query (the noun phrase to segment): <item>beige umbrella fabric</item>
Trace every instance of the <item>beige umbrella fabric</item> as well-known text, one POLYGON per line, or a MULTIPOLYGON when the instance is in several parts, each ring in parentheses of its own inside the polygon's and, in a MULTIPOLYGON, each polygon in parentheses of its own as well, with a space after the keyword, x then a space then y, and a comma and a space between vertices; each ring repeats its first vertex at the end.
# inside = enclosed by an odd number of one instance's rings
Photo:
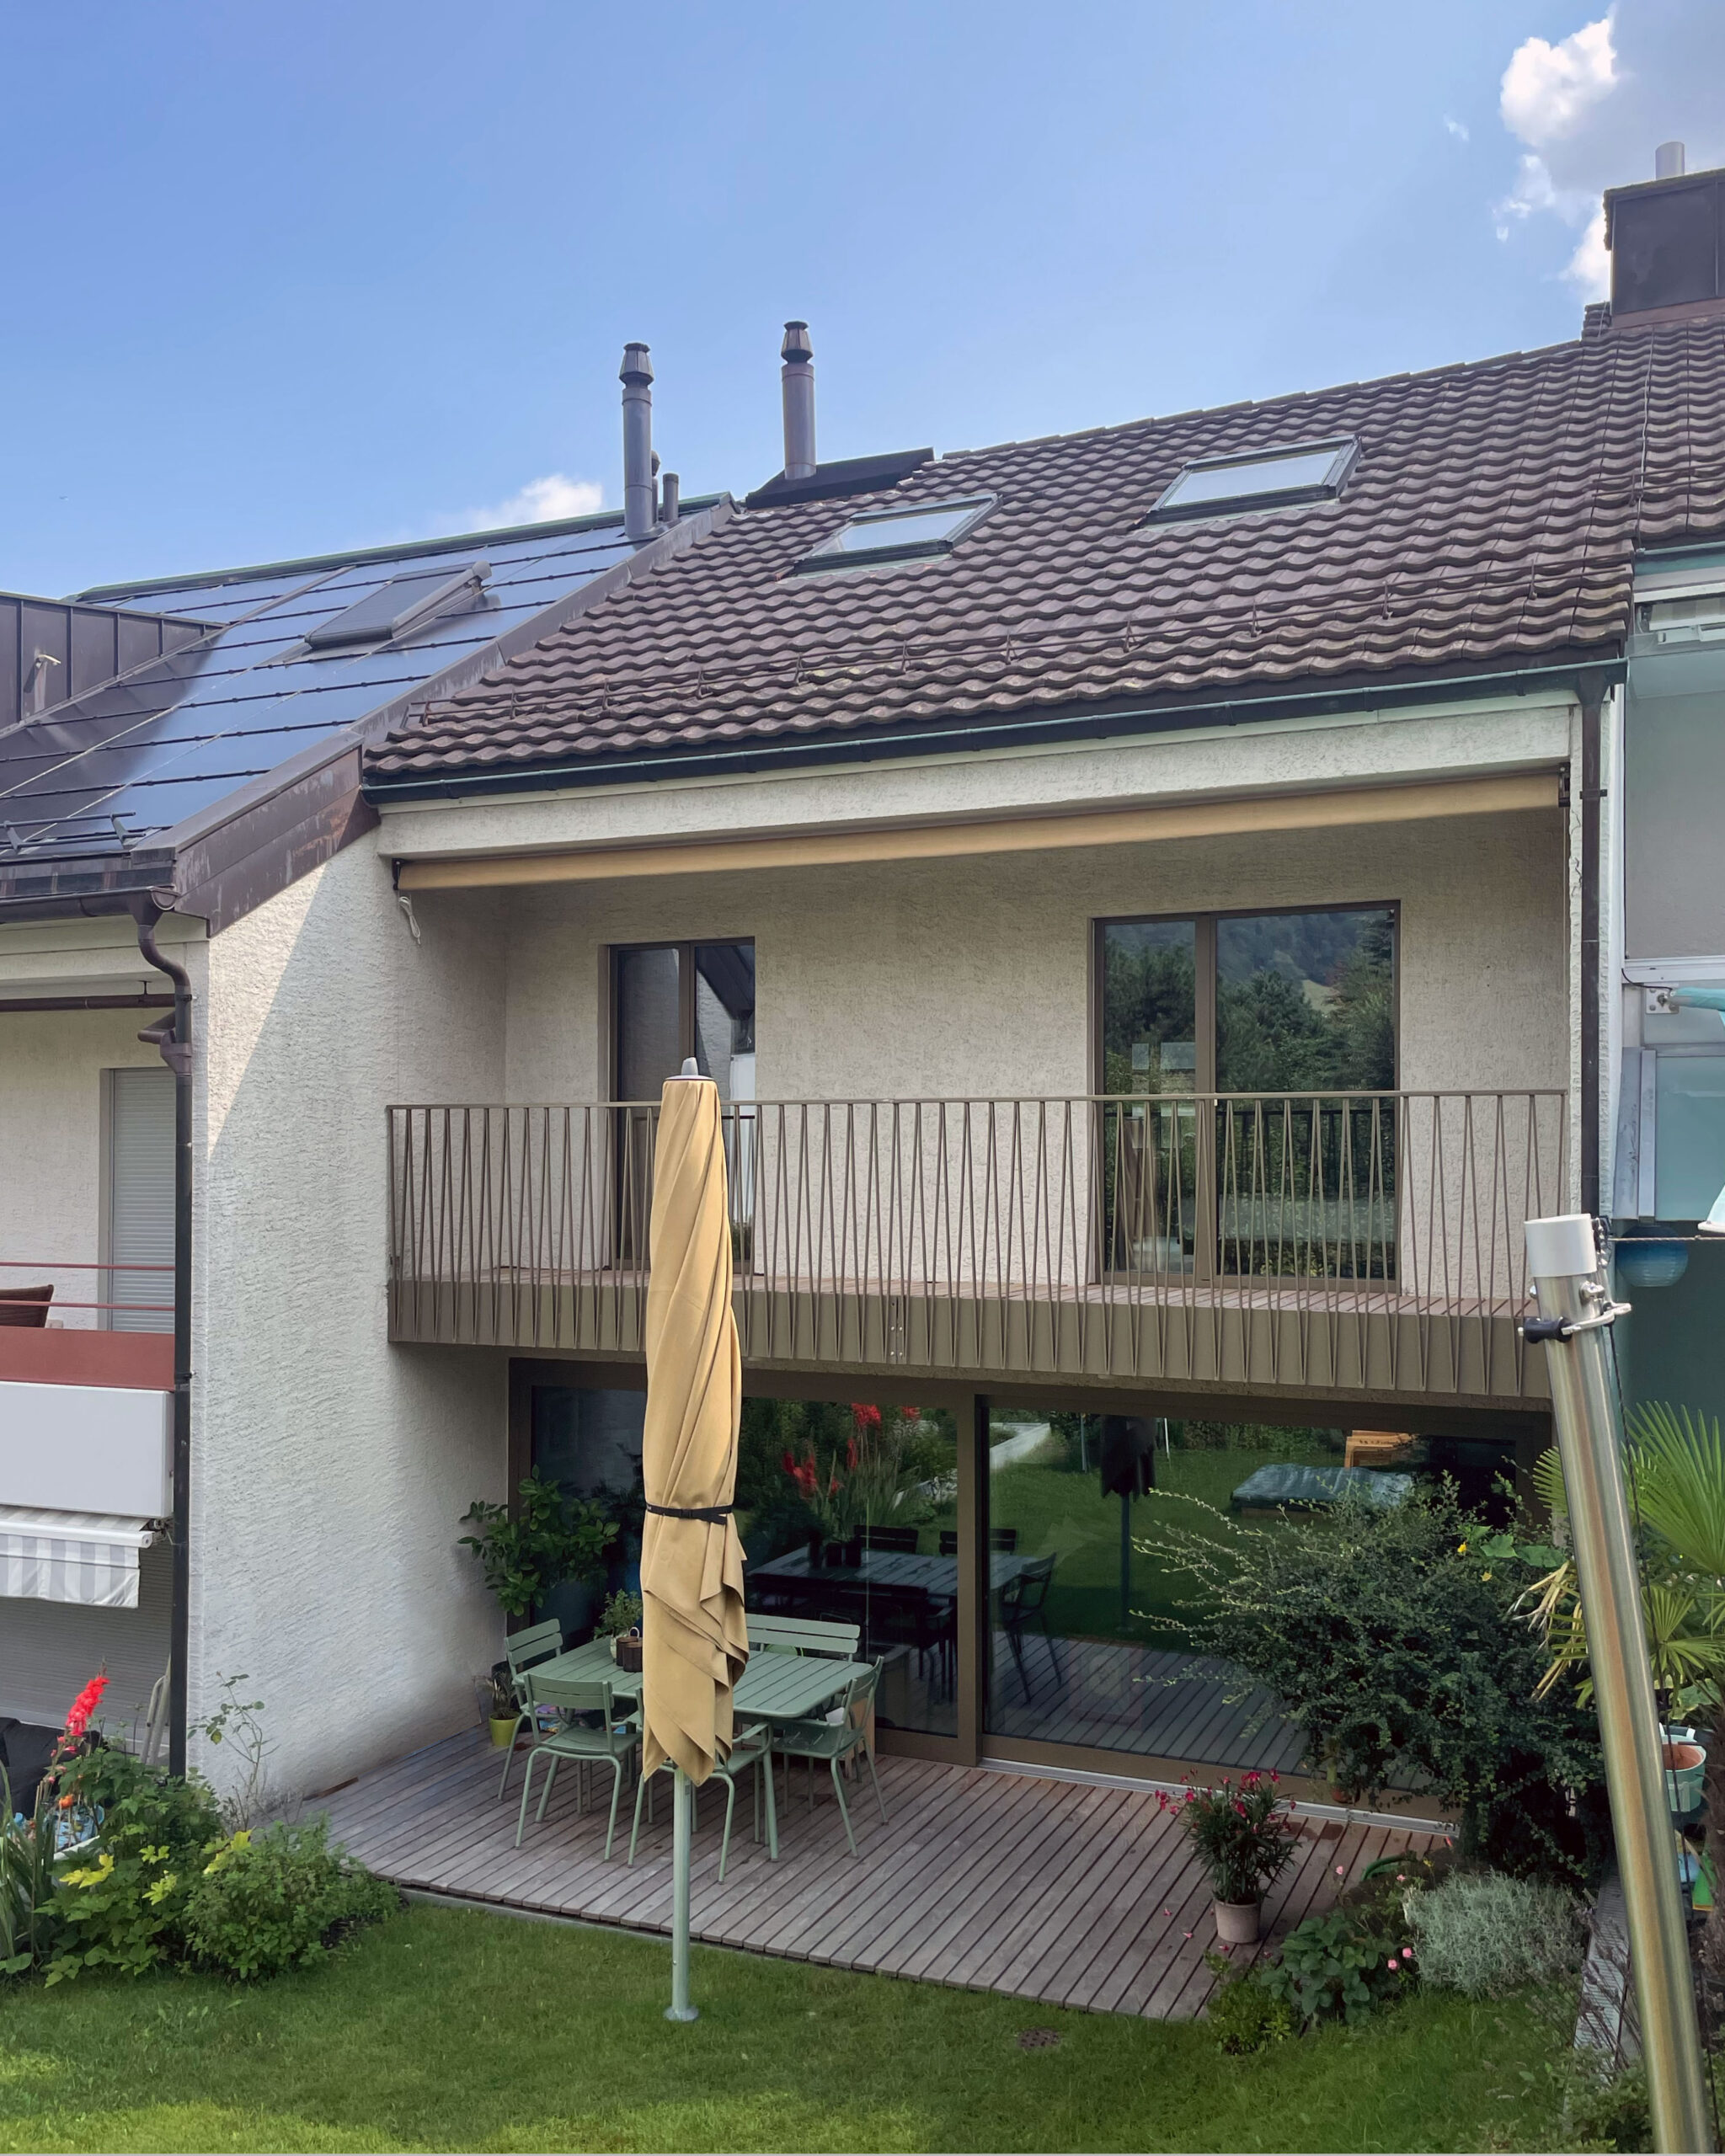
POLYGON ((740 1355, 732 1305, 732 1255, 721 1114, 717 1087, 710 1080, 684 1076, 665 1083, 655 1150, 645 1342, 648 1384, 643 1465, 647 1506, 641 1569, 644 1607, 643 1773, 669 1759, 698 1785, 729 1753, 733 1737, 732 1689, 748 1661, 742 1548, 732 1514, 741 1396, 740 1355))

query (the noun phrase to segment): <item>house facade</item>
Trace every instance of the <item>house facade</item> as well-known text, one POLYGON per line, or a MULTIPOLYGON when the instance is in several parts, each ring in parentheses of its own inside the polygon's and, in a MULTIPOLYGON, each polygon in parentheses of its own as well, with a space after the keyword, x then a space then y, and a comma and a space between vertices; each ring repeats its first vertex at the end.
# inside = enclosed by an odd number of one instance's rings
MULTIPOLYGON (((1487 1502, 1550 1442, 1543 1363, 1519 1341, 1525 1216, 1612 1204, 1622 1168, 1626 872, 1633 886, 1637 578, 1725 528, 1721 307, 1634 307, 1628 294, 1573 344, 1418 376, 986 451, 820 463, 800 430, 769 485, 658 532, 637 509, 627 573, 454 681, 421 675, 344 737, 345 820, 226 910, 182 846, 150 886, 195 997, 185 1711, 194 1723, 238 1673, 268 1705, 282 1785, 314 1791, 467 1721, 503 1630, 457 1540, 469 1502, 501 1499, 530 1470, 626 1506, 638 1451, 653 1108, 662 1081, 692 1054, 724 1098, 745 1402, 740 1505, 754 1605, 857 1621, 881 1664, 880 1741, 939 1757, 1151 1776, 1293 1760, 1297 1747, 1183 1642, 1183 1578, 1151 1548, 1162 1493, 1249 1523, 1354 1488, 1386 1504, 1439 1474, 1487 1502)), ((4 1064, 20 1128, 77 1127, 8 1218, 82 1218, 104 1264, 100 1203, 67 1211, 55 1188, 102 1185, 101 1073, 151 1059, 128 1016, 20 1012, 57 1047, 4 1064)), ((35 891, 0 959, 49 979, 136 969, 129 923, 70 919, 88 894, 35 891)))

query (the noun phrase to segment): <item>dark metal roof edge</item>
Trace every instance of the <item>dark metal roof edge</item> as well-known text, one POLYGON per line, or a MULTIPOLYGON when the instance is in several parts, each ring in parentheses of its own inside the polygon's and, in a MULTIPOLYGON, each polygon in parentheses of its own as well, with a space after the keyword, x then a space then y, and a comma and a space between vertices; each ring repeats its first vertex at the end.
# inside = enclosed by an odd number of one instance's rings
MULTIPOLYGON (((224 583, 270 574, 302 573, 382 560, 414 558, 483 541, 509 541, 537 536, 557 537, 583 531, 622 527, 622 510, 601 510, 582 517, 463 532, 423 541, 337 551, 325 554, 231 567, 183 575, 92 586, 70 595, 71 601, 104 603, 103 594, 142 594, 224 583)), ((724 493, 684 499, 681 507, 685 517, 706 510, 729 497, 724 493)))
POLYGON ((172 857, 153 855, 147 857, 77 857, 46 864, 40 861, 0 865, 0 921, 126 915, 133 911, 132 900, 153 893, 164 893, 174 873, 172 857))
POLYGON ((756 773, 804 766, 861 763, 927 755, 1040 745, 1057 741, 1177 732, 1187 727, 1227 725, 1430 702, 1445 691, 1449 699, 1484 697, 1509 690, 1525 696, 1546 687, 1573 691, 1583 670, 1599 674, 1609 683, 1621 681, 1626 670, 1619 639, 1600 647, 1567 647, 1523 668, 1419 673, 1408 670, 1275 694, 1188 697, 1146 704, 1117 699, 1103 703, 1051 707, 996 720, 935 723, 860 736, 852 732, 753 745, 554 764, 499 772, 467 769, 440 777, 366 777, 360 791, 374 804, 601 786, 677 776, 756 773))
POLYGON ((785 506, 813 501, 841 499, 890 488, 935 459, 932 446, 918 450, 883 453, 859 458, 836 460, 823 467, 818 464, 812 478, 793 482, 784 481, 782 472, 744 497, 744 506, 751 509, 785 506))
POLYGON ((290 788, 312 772, 372 741, 419 707, 454 695, 575 619, 594 605, 622 591, 644 570, 649 571, 732 520, 736 507, 727 494, 711 505, 685 517, 628 557, 487 643, 353 722, 339 733, 315 744, 159 835, 156 843, 177 852, 290 788))

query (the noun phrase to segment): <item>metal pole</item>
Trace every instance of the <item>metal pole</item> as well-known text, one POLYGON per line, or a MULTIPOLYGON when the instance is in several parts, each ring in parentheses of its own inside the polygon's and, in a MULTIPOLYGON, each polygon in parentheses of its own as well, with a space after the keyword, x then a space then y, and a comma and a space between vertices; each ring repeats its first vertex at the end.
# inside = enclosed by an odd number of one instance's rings
POLYGON ((690 2004, 690 1883, 692 1826, 692 1786, 686 1773, 680 1767, 674 1769, 674 1813, 672 2000, 665 2018, 684 2024, 698 2019, 698 2011, 690 2004))
POLYGON ((1630 1513, 1626 1493, 1616 1392, 1607 1360, 1605 1335, 1616 1313, 1605 1286, 1591 1216, 1575 1214, 1525 1223, 1528 1267, 1535 1287, 1541 1318, 1525 1326, 1527 1337, 1547 1342, 1547 1366, 1626 1914, 1656 2147, 1662 2152, 1702 2152, 1714 2146, 1703 2081, 1691 1979, 1630 1513))

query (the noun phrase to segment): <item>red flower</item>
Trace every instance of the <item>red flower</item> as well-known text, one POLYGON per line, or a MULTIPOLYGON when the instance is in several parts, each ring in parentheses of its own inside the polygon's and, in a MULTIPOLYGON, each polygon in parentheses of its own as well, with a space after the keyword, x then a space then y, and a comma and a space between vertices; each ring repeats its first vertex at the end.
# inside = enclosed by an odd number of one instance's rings
POLYGON ((859 1436, 871 1430, 878 1430, 881 1426, 881 1412, 876 1405, 852 1404, 852 1413, 857 1432, 859 1436))
POLYGON ((920 1410, 913 1406, 905 1406, 899 1411, 903 1417, 909 1422, 914 1423, 921 1421, 920 1410))
POLYGON ((87 1731, 90 1719, 99 1704, 109 1682, 104 1673, 99 1673, 81 1691, 68 1713, 64 1727, 64 1737, 74 1740, 82 1737, 87 1731))
POLYGON ((853 1470, 857 1467, 858 1459, 858 1449, 856 1438, 852 1436, 847 1443, 846 1458, 848 1466, 853 1470))

